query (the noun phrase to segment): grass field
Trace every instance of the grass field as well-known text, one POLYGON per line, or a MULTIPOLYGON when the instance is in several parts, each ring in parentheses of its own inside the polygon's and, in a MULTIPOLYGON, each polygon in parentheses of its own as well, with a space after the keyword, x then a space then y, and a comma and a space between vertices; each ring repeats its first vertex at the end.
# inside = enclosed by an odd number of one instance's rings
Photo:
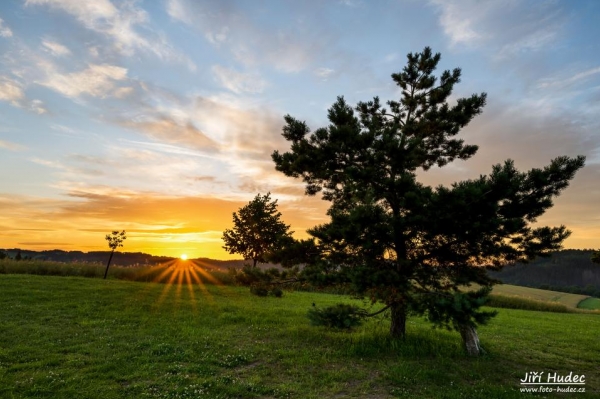
MULTIPOLYGON (((468 359, 463 353, 458 333, 433 329, 419 318, 409 319, 406 341, 390 341, 387 337, 389 322, 384 318, 374 319, 352 332, 336 332, 309 326, 305 311, 315 302, 319 306, 326 306, 344 299, 339 296, 301 292, 286 293, 282 299, 250 296, 245 288, 209 285, 174 285, 80 278, 0 274, 0 397, 13 398, 330 398, 376 398, 399 397, 434 398, 522 398, 532 394, 519 393, 519 379, 532 370, 586 375, 586 394, 572 394, 576 397, 598 397, 600 393, 600 373, 598 369, 600 316, 591 314, 565 314, 499 309, 499 314, 490 324, 479 329, 481 341, 489 354, 479 359, 468 359)), ((534 397, 556 397, 552 393, 534 397)))
POLYGON ((579 303, 578 307, 582 309, 596 310, 600 310, 600 299, 596 298, 587 298, 585 299, 579 303))
POLYGON ((502 284, 494 286, 492 293, 497 295, 512 296, 516 296, 547 302, 556 302, 564 305, 570 308, 577 308, 579 303, 589 297, 584 295, 566 293, 519 286, 502 284))

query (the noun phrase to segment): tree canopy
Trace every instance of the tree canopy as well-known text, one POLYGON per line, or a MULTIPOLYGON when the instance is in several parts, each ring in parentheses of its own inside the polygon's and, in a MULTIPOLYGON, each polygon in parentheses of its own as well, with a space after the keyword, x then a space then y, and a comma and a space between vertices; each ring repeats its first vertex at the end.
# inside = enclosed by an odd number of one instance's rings
POLYGON ((565 227, 531 227, 537 218, 553 205, 552 198, 559 194, 584 164, 584 157, 559 157, 543 168, 520 173, 511 160, 493 167, 491 173, 476 179, 454 183, 451 187, 430 187, 418 182, 416 172, 444 166, 456 160, 467 160, 476 153, 478 146, 466 144, 456 136, 475 116, 481 113, 486 101, 485 92, 449 102, 454 85, 460 82, 461 70, 443 71, 439 78, 433 75, 441 56, 427 47, 420 53, 408 54, 407 65, 391 77, 403 92, 399 101, 388 101, 385 108, 377 97, 352 107, 340 96, 328 111, 329 125, 311 132, 306 123, 286 115, 282 136, 291 143, 289 152, 271 154, 277 170, 305 182, 307 196, 322 192, 322 198, 331 203, 328 213, 330 221, 309 230, 319 254, 307 262, 303 276, 318 284, 344 284, 356 295, 365 296, 390 308, 392 321, 390 333, 395 337, 404 336, 407 313, 412 310, 425 314, 432 322, 459 330, 467 346, 476 345, 472 352, 480 352, 474 325, 487 321, 493 314, 479 310, 495 281, 488 277, 487 268, 498 268, 516 261, 526 261, 558 248, 569 233, 565 227), (481 286, 479 291, 468 291, 463 288, 473 282, 481 286))
POLYGON ((281 214, 277 209, 277 200, 270 200, 270 192, 262 196, 258 194, 253 200, 233 214, 234 229, 226 229, 223 233, 224 249, 231 254, 241 254, 245 260, 253 260, 253 268, 259 263, 266 263, 268 254, 280 248, 286 240, 291 240, 290 226, 285 224, 281 219, 281 214))

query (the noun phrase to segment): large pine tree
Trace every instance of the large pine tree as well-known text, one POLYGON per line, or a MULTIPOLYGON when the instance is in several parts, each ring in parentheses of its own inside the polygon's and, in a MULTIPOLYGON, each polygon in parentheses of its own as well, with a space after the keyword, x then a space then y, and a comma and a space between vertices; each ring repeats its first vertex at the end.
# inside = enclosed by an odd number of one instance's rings
POLYGON ((467 347, 475 345, 472 353, 480 351, 474 326, 485 321, 492 315, 478 310, 494 282, 486 276, 485 266, 499 267, 516 260, 526 260, 558 247, 568 234, 564 227, 531 229, 530 224, 552 205, 551 198, 564 189, 584 162, 584 157, 555 159, 547 168, 518 173, 511 161, 494 167, 491 174, 476 180, 457 183, 450 188, 425 186, 418 182, 416 172, 436 166, 442 167, 457 159, 467 160, 477 152, 477 146, 466 144, 455 136, 485 107, 486 93, 476 94, 449 104, 448 99, 461 75, 460 68, 443 72, 439 78, 433 75, 441 56, 426 48, 420 53, 408 55, 408 61, 402 72, 392 75, 392 79, 402 90, 400 101, 388 101, 385 108, 377 97, 352 109, 341 96, 328 111, 329 125, 311 132, 306 124, 287 115, 282 136, 292 144, 289 152, 272 154, 277 169, 289 176, 304 179, 308 196, 322 191, 323 199, 332 202, 328 213, 330 222, 309 230, 316 240, 320 254, 305 269, 304 276, 318 284, 345 284, 357 295, 365 296, 390 308, 392 337, 404 337, 407 313, 412 309, 425 313, 434 323, 451 326, 460 331, 467 347), (464 286, 473 282, 483 286, 478 292, 464 292, 464 286))

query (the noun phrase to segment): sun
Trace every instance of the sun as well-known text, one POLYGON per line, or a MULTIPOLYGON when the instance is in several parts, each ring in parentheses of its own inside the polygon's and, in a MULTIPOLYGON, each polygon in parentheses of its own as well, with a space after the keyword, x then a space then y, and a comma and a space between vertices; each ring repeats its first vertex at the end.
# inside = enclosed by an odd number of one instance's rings
POLYGON ((182 254, 180 257, 181 260, 187 260, 188 258, 189 257, 185 254, 182 254))

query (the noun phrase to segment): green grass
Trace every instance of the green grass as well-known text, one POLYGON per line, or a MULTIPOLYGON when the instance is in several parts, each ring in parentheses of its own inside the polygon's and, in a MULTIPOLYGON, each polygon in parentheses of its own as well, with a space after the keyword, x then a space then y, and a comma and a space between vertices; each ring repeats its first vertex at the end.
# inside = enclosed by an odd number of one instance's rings
POLYGON ((600 374, 598 370, 600 317, 592 314, 562 314, 500 309, 498 317, 479 329, 480 338, 489 355, 475 360, 464 356, 458 333, 433 329, 420 318, 409 318, 406 341, 388 340, 389 321, 385 318, 373 319, 352 332, 337 332, 310 326, 306 313, 314 301, 320 308, 340 302, 345 297, 303 292, 286 293, 282 299, 251 297, 246 288, 212 285, 175 285, 81 278, 0 274, 0 398, 19 398, 376 398, 399 397, 436 398, 524 398, 518 390, 519 379, 531 370, 586 374, 586 393, 575 397, 597 397, 600 393, 600 374))
POLYGON ((578 305, 578 307, 582 309, 596 310, 600 310, 600 299, 596 298, 590 298, 592 297, 582 300, 578 305))

